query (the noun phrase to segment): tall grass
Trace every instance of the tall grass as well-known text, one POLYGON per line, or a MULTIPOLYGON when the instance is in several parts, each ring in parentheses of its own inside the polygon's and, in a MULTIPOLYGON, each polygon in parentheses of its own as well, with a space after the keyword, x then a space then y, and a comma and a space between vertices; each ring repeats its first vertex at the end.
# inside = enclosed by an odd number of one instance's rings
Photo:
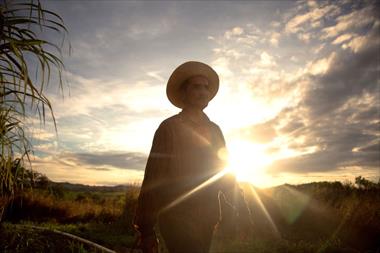
MULTIPOLYGON (((254 232, 251 237, 242 238, 239 233, 226 235, 216 231, 211 252, 282 252, 364 252, 373 253, 380 250, 379 240, 380 236, 380 188, 375 187, 366 189, 346 184, 338 183, 322 182, 295 186, 285 185, 268 189, 258 189, 254 188, 263 205, 261 207, 252 193, 250 185, 241 185, 253 214, 254 232), (273 236, 273 230, 267 217, 262 210, 263 206, 278 230, 279 237, 273 236)), ((57 186, 25 192, 19 199, 18 203, 14 202, 12 210, 6 220, 17 223, 32 224, 65 231, 94 241, 100 244, 118 251, 122 251, 131 246, 134 240, 134 231, 132 227, 132 221, 135 213, 139 188, 135 186, 127 187, 123 190, 104 190, 82 187, 79 191, 57 186)))
POLYGON ((12 205, 9 205, 5 214, 5 220, 16 224, 35 225, 67 232, 87 239, 108 247, 122 251, 132 245, 135 239, 132 225, 132 221, 134 216, 139 188, 134 186, 126 187, 126 191, 101 190, 97 191, 89 187, 83 190, 70 190, 59 185, 54 185, 42 189, 36 188, 25 191, 15 197, 12 205))

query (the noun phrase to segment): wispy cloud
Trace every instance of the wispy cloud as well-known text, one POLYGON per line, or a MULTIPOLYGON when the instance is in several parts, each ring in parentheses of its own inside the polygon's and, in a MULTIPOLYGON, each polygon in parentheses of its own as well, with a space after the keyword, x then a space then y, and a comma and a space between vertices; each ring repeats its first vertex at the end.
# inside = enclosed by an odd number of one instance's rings
MULTIPOLYGON (((296 15, 289 20, 286 24, 285 28, 285 32, 289 33, 306 32, 310 31, 311 29, 318 28, 322 25, 322 19, 329 17, 334 17, 340 13, 340 8, 333 4, 329 4, 324 6, 320 6, 316 3, 317 4, 310 6, 309 4, 306 13, 296 15)), ((302 5, 305 3, 301 3, 302 5)))
POLYGON ((144 170, 147 157, 145 154, 134 152, 135 153, 130 152, 124 153, 107 151, 109 152, 85 153, 63 153, 57 156, 57 159, 68 162, 77 166, 82 166, 98 168, 103 166, 108 166, 121 169, 138 170, 144 170))
POLYGON ((32 157, 33 168, 49 176, 49 178, 55 181, 64 181, 97 185, 111 184, 110 185, 131 183, 132 182, 141 182, 144 168, 147 158, 145 154, 134 152, 125 152, 115 151, 117 152, 107 151, 109 152, 85 153, 77 153, 61 152, 47 156, 42 157, 36 156, 32 157))
POLYGON ((340 16, 335 19, 335 24, 331 26, 326 27, 322 29, 322 39, 326 39, 335 37, 347 31, 355 31, 373 23, 376 21, 376 4, 372 4, 363 8, 357 9, 345 15, 340 16))

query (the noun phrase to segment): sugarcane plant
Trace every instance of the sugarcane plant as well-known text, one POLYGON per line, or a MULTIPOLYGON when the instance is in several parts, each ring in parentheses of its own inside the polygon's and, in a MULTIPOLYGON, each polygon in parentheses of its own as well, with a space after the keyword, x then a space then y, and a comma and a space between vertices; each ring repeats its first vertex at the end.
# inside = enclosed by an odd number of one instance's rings
POLYGON ((45 123, 47 112, 51 117, 57 133, 55 117, 53 111, 53 107, 46 94, 46 88, 52 81, 53 73, 56 81, 52 84, 58 86, 63 96, 64 83, 63 78, 64 65, 62 61, 62 50, 66 44, 67 30, 61 17, 57 14, 42 7, 40 0, 20 1, 11 1, 3 0, 0 4, 0 150, 1 154, 0 167, 0 223, 6 205, 12 200, 16 192, 22 190, 24 186, 25 167, 31 168, 31 155, 33 150, 28 132, 30 119, 37 118, 41 123, 45 123), (48 41, 41 36, 48 32, 58 33, 60 42, 48 41))

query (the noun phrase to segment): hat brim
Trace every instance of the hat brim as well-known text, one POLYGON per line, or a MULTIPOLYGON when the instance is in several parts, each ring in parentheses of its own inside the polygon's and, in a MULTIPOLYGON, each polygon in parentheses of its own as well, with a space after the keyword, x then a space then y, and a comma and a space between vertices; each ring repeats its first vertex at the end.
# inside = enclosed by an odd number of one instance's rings
POLYGON ((219 78, 216 72, 208 65, 201 62, 191 61, 182 64, 174 70, 168 81, 166 90, 167 96, 170 102, 174 105, 179 108, 183 108, 184 106, 183 97, 181 93, 181 85, 189 78, 193 76, 197 76, 201 75, 208 79, 209 90, 211 94, 210 95, 210 100, 214 98, 219 88, 219 78))

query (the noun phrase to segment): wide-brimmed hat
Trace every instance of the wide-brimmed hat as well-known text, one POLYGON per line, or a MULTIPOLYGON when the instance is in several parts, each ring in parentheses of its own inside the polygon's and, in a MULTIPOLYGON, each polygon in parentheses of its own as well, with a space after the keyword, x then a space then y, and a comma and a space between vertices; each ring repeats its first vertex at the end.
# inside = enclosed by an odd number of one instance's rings
POLYGON ((197 76, 199 75, 203 76, 207 78, 210 92, 210 100, 215 96, 218 90, 219 86, 219 78, 216 72, 208 65, 204 63, 195 61, 190 61, 184 63, 177 67, 171 75, 168 81, 166 90, 167 96, 170 102, 177 107, 182 108, 184 107, 183 97, 181 93, 181 85, 188 79, 193 76, 197 76))

